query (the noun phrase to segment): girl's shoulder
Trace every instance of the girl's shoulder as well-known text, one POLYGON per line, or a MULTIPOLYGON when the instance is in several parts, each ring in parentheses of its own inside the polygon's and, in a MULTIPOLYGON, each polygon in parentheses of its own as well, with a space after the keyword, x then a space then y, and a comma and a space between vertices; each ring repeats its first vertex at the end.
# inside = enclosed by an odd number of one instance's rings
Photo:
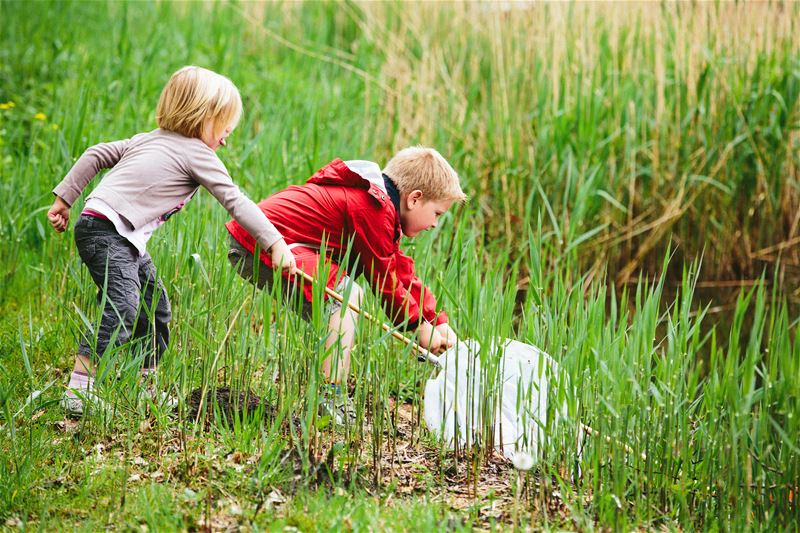
POLYGON ((139 134, 142 138, 155 141, 162 145, 166 145, 181 153, 190 154, 194 157, 199 157, 217 159, 216 153, 201 140, 194 137, 188 137, 180 133, 159 128, 157 128, 151 131, 139 134))

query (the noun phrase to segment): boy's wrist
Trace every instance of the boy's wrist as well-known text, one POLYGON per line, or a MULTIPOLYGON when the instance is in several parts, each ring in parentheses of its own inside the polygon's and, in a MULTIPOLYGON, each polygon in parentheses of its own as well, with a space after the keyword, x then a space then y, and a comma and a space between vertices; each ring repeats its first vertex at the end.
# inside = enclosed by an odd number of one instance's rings
POLYGON ((420 319, 417 324, 416 328, 414 328, 416 332, 421 332, 426 329, 430 330, 431 332, 434 328, 435 329, 434 325, 427 321, 428 320, 420 319))

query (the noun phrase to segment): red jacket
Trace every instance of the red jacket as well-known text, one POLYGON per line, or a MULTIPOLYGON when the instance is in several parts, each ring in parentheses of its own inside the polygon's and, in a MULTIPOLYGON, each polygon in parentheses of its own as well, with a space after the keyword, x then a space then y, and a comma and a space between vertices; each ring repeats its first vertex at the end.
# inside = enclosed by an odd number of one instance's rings
MULTIPOLYGON (((409 327, 416 327, 421 317, 435 325, 447 322, 447 315, 443 312, 437 313, 435 297, 415 275, 413 260, 398 249, 401 232, 399 215, 387 192, 352 170, 341 159, 336 159, 316 172, 305 185, 289 187, 259 202, 258 206, 281 233, 288 244, 304 243, 316 246, 325 245, 332 264, 327 286, 333 287, 340 263, 344 261, 350 238, 352 243, 348 268, 355 274, 363 273, 381 297, 386 311, 396 325, 402 324, 407 317, 409 327)), ((312 275, 317 271, 319 251, 311 248, 297 247, 293 250, 299 268, 312 275)), ((225 225, 233 237, 252 253, 255 246, 255 239, 235 221, 231 220, 225 225)), ((312 290, 309 284, 304 284, 303 291, 305 299, 310 302, 312 298, 312 290)), ((270 256, 262 250, 261 261, 271 267, 270 256)))

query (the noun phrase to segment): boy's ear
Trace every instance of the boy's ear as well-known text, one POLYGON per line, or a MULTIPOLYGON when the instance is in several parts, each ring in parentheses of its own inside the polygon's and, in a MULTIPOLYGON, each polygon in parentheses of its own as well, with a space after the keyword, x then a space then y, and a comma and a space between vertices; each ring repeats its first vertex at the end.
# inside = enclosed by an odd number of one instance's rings
POLYGON ((406 204, 408 208, 412 208, 417 206, 418 204, 422 202, 423 198, 423 194, 421 190, 415 189, 409 193, 406 197, 406 204))

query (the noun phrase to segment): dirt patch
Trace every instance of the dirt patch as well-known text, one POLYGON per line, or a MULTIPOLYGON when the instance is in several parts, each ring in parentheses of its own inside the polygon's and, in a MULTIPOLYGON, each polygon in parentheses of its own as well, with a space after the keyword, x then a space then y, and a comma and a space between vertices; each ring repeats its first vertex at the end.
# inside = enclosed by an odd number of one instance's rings
POLYGON ((232 390, 228 387, 216 387, 206 390, 204 395, 202 388, 197 388, 191 391, 187 404, 189 405, 189 415, 191 419, 196 419, 201 409, 210 414, 216 407, 229 420, 235 417, 240 417, 247 413, 253 413, 262 406, 266 416, 274 416, 274 410, 265 400, 250 390, 232 390))
MULTIPOLYGON (((396 425, 394 429, 385 429, 379 451, 365 441, 359 453, 348 461, 340 462, 334 449, 342 442, 342 435, 335 432, 322 436, 311 460, 313 477, 319 485, 355 484, 370 493, 388 495, 384 504, 403 505, 405 501, 425 496, 443 502, 454 511, 466 511, 474 513, 478 525, 489 527, 492 520, 507 524, 512 518, 515 506, 537 514, 547 513, 550 520, 568 521, 568 509, 556 487, 556 479, 549 480, 539 471, 519 472, 501 454, 494 451, 483 454, 472 451, 459 451, 457 457, 453 451, 441 450, 437 444, 420 438, 419 415, 410 403, 402 403, 396 407, 391 399, 389 410, 398 414, 386 428, 396 425), (396 431, 396 438, 390 434, 396 431)), ((366 421, 365 433, 371 432, 366 421)))
MULTIPOLYGON (((387 407, 389 412, 379 447, 374 447, 369 416, 361 429, 351 428, 347 431, 330 427, 316 433, 307 457, 300 457, 301 446, 289 446, 279 461, 292 472, 291 479, 281 488, 290 495, 302 486, 328 487, 333 490, 352 484, 372 494, 385 496, 385 505, 404 505, 405 501, 425 495, 435 501, 443 502, 455 512, 472 512, 477 521, 476 525, 489 527, 493 521, 507 523, 513 520, 515 507, 537 514, 546 513, 549 518, 569 522, 566 504, 557 490, 555 480, 547 480, 538 472, 518 473, 502 455, 493 451, 481 455, 476 451, 459 451, 457 456, 452 451, 442 450, 435 442, 420 438, 421 417, 412 403, 396 403, 391 399, 387 407)), ((201 388, 193 390, 188 400, 190 417, 195 420, 202 403, 207 423, 216 409, 229 419, 263 408, 267 420, 274 417, 274 408, 252 391, 233 391, 226 386, 207 390, 204 401, 201 388)), ((299 436, 299 421, 294 420, 296 432, 283 427, 288 441, 299 436)))

